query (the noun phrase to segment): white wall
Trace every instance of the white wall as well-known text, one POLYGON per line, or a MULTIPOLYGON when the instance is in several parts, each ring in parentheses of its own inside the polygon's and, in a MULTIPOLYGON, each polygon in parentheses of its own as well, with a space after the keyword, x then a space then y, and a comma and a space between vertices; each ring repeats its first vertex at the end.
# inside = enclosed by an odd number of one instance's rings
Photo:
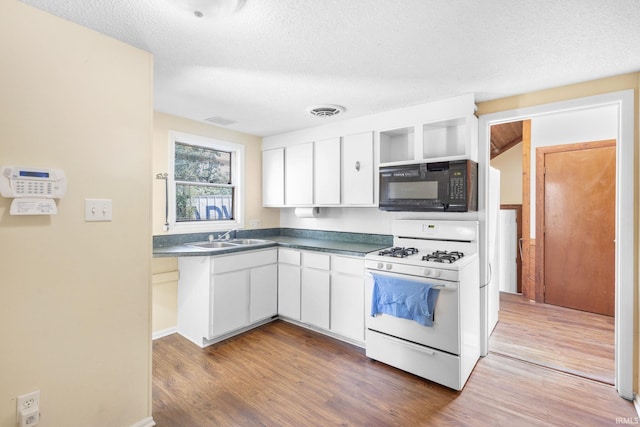
POLYGON ((618 131, 618 107, 614 105, 604 106, 537 117, 531 120, 531 163, 530 167, 531 185, 531 215, 530 219, 531 229, 531 238, 535 239, 536 219, 536 149, 539 147, 617 139, 618 131))
POLYGON ((490 160, 491 167, 500 170, 500 204, 522 204, 522 143, 519 143, 505 152, 490 160))
POLYGON ((280 220, 281 227, 292 228, 299 228, 332 231, 341 231, 358 233, 391 234, 391 222, 395 219, 439 219, 462 220, 477 220, 477 213, 427 213, 393 212, 382 211, 376 208, 320 208, 320 213, 317 218, 299 218, 295 216, 293 207, 281 209, 280 220))

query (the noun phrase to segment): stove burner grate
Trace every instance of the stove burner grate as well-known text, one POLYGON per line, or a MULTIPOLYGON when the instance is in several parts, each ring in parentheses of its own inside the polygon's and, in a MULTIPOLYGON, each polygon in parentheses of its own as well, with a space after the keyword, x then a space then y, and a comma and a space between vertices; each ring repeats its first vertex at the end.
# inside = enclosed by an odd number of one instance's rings
POLYGON ((430 254, 423 256, 422 259, 424 261, 428 261, 444 263, 454 263, 465 255, 462 252, 456 251, 449 252, 447 251, 435 251, 430 254))
POLYGON ((393 247, 393 248, 386 249, 379 252, 378 255, 391 257, 402 258, 418 253, 418 249, 416 248, 393 247))

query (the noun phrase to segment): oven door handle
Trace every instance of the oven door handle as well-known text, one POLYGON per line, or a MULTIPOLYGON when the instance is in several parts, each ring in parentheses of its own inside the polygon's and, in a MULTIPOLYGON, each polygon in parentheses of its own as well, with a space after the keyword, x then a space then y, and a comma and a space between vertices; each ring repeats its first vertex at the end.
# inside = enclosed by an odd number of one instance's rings
POLYGON ((432 285, 432 289, 436 289, 446 291, 458 291, 458 283, 454 282, 446 283, 445 281, 436 279, 434 280, 427 277, 421 277, 398 274, 399 273, 388 273, 388 272, 371 269, 365 270, 372 275, 377 274, 383 276, 401 279, 406 280, 411 280, 420 283, 427 283, 432 285))
POLYGON ((458 286, 455 284, 441 284, 443 285, 438 285, 432 286, 432 289, 454 291, 458 289, 458 286))

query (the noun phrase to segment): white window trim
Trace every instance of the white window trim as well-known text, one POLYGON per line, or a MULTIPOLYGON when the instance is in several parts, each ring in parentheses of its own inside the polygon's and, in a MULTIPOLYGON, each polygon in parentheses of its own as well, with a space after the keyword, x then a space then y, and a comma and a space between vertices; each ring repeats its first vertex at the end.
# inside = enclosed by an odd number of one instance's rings
POLYGON ((174 131, 169 131, 168 193, 169 212, 168 219, 170 230, 183 233, 195 232, 224 231, 243 227, 244 223, 245 195, 244 183, 245 169, 245 145, 233 143, 227 141, 174 131), (232 182, 236 191, 234 198, 234 220, 191 222, 176 222, 175 157, 175 145, 176 141, 224 151, 232 152, 232 182))

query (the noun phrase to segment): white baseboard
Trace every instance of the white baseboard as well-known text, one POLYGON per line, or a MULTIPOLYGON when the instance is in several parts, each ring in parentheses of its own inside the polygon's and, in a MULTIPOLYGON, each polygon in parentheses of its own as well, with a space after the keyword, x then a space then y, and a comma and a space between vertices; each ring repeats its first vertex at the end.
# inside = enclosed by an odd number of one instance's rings
POLYGON ((177 332, 177 327, 171 327, 173 328, 168 328, 163 330, 157 331, 152 334, 152 340, 155 340, 172 334, 177 332))
POLYGON ((156 425, 152 417, 148 417, 138 422, 129 427, 152 427, 156 425))
POLYGON ((640 395, 636 394, 633 400, 634 405, 636 412, 636 413, 638 416, 636 419, 636 421, 640 420, 640 395))

